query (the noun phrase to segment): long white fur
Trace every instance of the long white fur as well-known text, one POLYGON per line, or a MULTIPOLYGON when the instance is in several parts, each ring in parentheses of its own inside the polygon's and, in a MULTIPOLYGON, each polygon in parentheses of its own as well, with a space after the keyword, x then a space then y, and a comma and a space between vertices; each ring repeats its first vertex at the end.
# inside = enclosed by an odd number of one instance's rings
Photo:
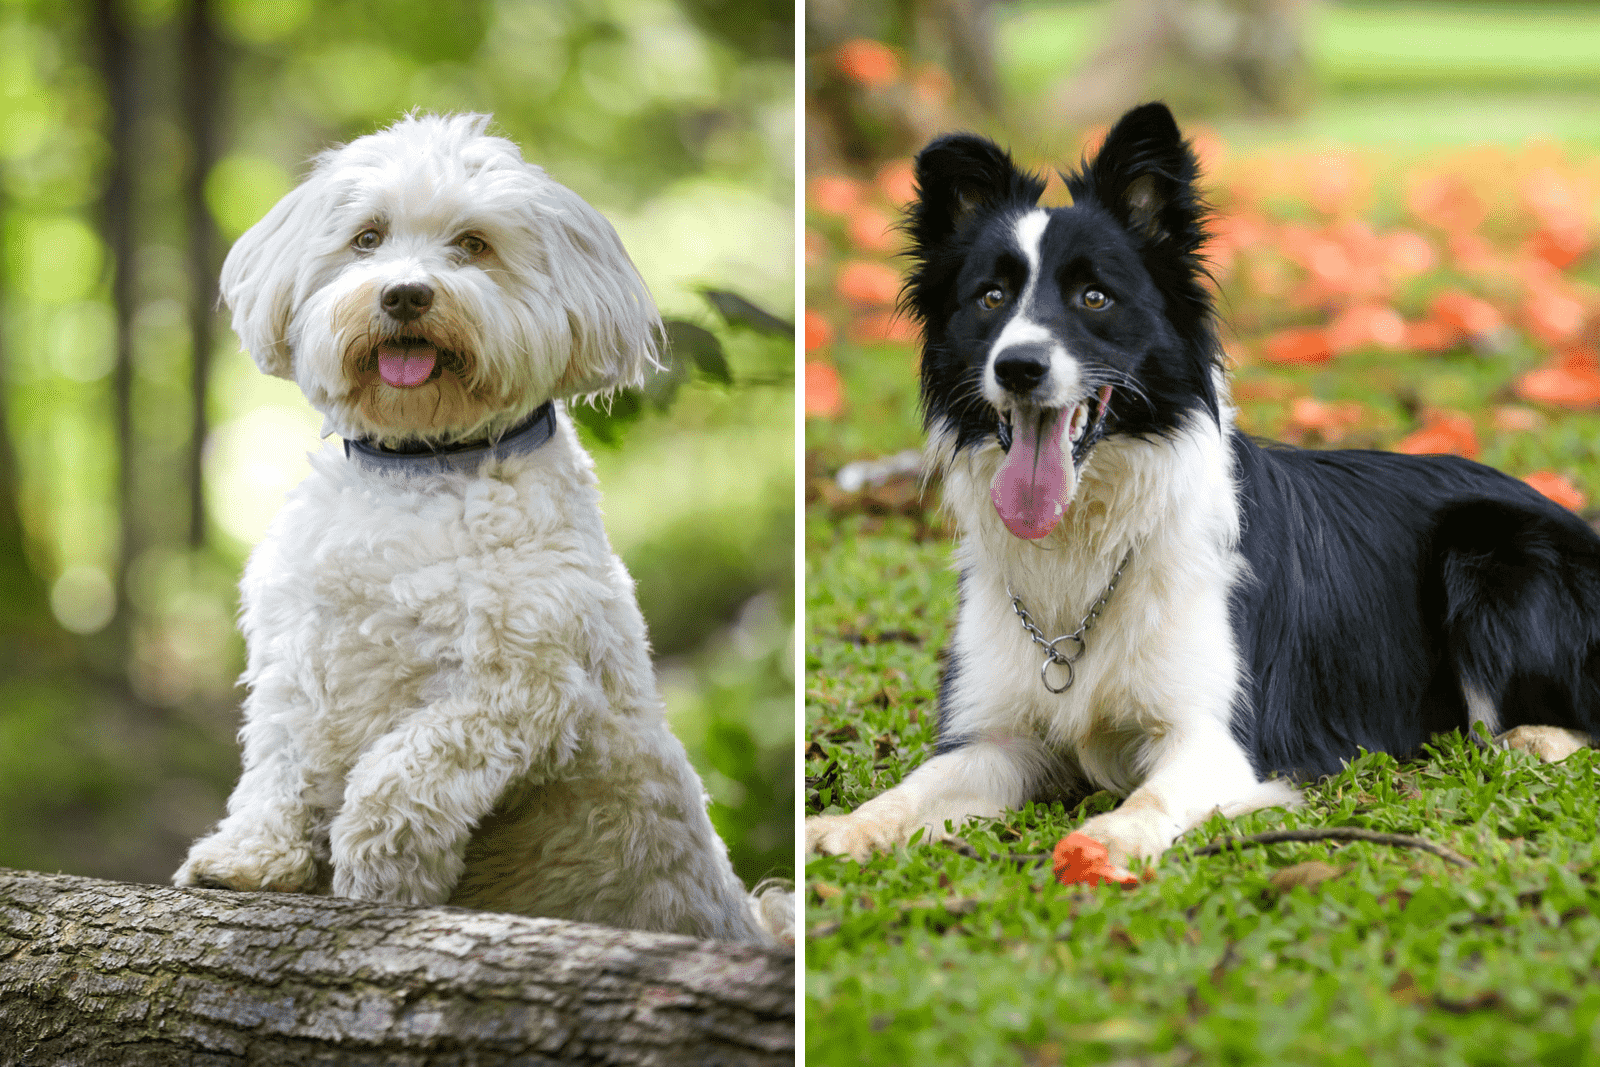
MULTIPOLYGON (((707 815, 704 789, 664 717, 631 579, 606 540, 592 465, 563 409, 554 438, 534 451, 469 472, 414 476, 370 469, 325 448, 252 555, 243 578, 241 625, 248 644, 242 776, 215 831, 195 843, 174 882, 456 905, 730 939, 792 938, 793 895, 778 887, 753 898, 741 884, 707 815)), ((498 433, 547 400, 633 382, 653 358, 660 323, 648 293, 608 222, 487 130, 486 116, 414 117, 320 157, 310 177, 236 244, 222 273, 239 337, 266 372, 295 379, 336 432, 356 437, 458 439, 498 433), (414 327, 462 348, 472 366, 448 395, 390 389, 370 373, 370 339, 384 329, 378 301, 385 286, 418 280, 435 288, 435 303, 414 327), (370 256, 351 250, 353 237, 371 224, 385 227, 385 242, 370 256), (492 252, 475 260, 454 244, 467 231, 482 235, 492 252)))
POLYGON ((1228 589, 1245 575, 1227 432, 1234 415, 1225 406, 1222 427, 1200 414, 1169 439, 1106 438, 1088 456, 1074 500, 1060 526, 1041 542, 1021 541, 1006 530, 992 506, 988 491, 1003 455, 995 442, 956 454, 950 440, 935 434, 927 454, 944 471, 945 503, 962 533, 954 564, 964 575, 962 605, 950 651, 957 672, 941 714, 940 734, 970 742, 930 760, 898 785, 848 815, 814 817, 806 823, 807 849, 857 856, 903 843, 920 827, 937 837, 969 817, 993 816, 1051 788, 1088 782, 1126 796, 1120 808, 1089 820, 1081 829, 1108 846, 1113 862, 1157 857, 1179 836, 1217 811, 1230 814, 1298 801, 1298 792, 1278 780, 1260 781, 1228 727, 1234 708, 1242 699, 1243 666, 1227 616, 1228 589), (1007 585, 1019 595, 1042 630, 1052 635, 1074 631, 1130 546, 1134 559, 1093 630, 1070 690, 1051 695, 1039 681, 1043 654, 1029 639, 1012 609, 1007 585))
POLYGON ((440 293, 429 328, 443 343, 477 354, 473 387, 496 400, 449 424, 425 426, 433 438, 473 439, 511 427, 552 395, 574 396, 637 383, 654 360, 660 321, 653 302, 610 224, 588 204, 522 157, 512 141, 486 135, 487 115, 418 116, 319 156, 311 174, 234 245, 221 272, 220 292, 233 312, 234 329, 264 372, 295 380, 312 404, 326 415, 326 432, 389 442, 417 434, 419 412, 430 419, 442 387, 432 383, 365 409, 345 364, 352 345, 381 327, 377 294, 390 285, 426 278, 440 293), (479 233, 493 250, 487 261, 467 271, 451 242, 466 233, 479 233), (384 230, 384 243, 373 256, 356 254, 350 241, 368 225, 384 230))

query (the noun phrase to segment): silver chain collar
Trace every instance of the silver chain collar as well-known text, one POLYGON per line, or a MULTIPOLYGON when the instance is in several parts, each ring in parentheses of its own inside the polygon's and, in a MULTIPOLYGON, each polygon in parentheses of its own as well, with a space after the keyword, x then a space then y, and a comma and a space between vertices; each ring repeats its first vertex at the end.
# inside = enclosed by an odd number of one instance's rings
POLYGON ((1122 559, 1106 587, 1074 632, 1049 639, 1038 627, 1017 595, 1013 593, 1008 582, 1006 587, 1013 609, 1031 640, 1044 650, 1045 658, 1040 671, 1041 682, 1048 691, 1054 694, 1063 693, 1073 685, 1075 678, 1074 665, 1087 650, 1086 636, 1111 598, 1132 556, 1131 546, 1122 559), (1058 687, 1051 684, 1049 672, 1052 665, 1066 668, 1066 681, 1058 687), (1062 642, 1077 646, 1070 654, 1061 649, 1062 642))

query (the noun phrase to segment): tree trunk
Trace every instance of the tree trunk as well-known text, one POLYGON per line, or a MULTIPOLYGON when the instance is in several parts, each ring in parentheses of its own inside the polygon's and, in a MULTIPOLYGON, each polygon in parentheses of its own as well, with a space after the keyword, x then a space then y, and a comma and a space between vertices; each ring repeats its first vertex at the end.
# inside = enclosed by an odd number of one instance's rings
POLYGON ((1069 78, 1050 95, 1044 120, 1054 125, 1080 126, 1111 122, 1131 106, 1152 99, 1163 99, 1183 117, 1204 114, 1285 115, 1299 111, 1310 99, 1310 72, 1303 40, 1305 15, 1311 0, 1118 0, 1104 44, 1069 78))
POLYGON ((303 895, 174 889, 0 870, 0 1065, 117 1063, 626 1064, 764 1065, 794 1062, 794 957, 791 951, 452 908, 391 905, 303 895))
POLYGON ((189 315, 192 342, 190 436, 187 470, 189 514, 188 544, 192 548, 204 547, 206 533, 203 462, 208 426, 207 411, 212 353, 212 325, 217 301, 214 226, 204 195, 205 180, 217 159, 217 119, 223 85, 221 44, 212 25, 210 0, 191 0, 183 28, 180 75, 185 120, 190 135, 191 157, 184 192, 188 233, 189 315))
MULTIPOLYGON (((15 679, 22 676, 45 677, 62 668, 71 651, 65 632, 55 622, 49 604, 47 584, 35 573, 26 555, 26 533, 18 506, 20 480, 9 425, 10 396, 4 333, 0 330, 0 679, 15 679)), ((0 286, 0 323, 7 323, 5 290, 0 286)), ((0 223, 4 220, 9 203, 0 195, 0 223)), ((0 235, 0 262, 8 251, 0 235)))
POLYGON ((93 9, 99 61, 109 115, 107 134, 108 166, 101 202, 103 234, 111 263, 111 294, 116 323, 115 360, 112 372, 114 416, 118 453, 117 495, 120 530, 115 579, 117 603, 114 627, 124 639, 129 629, 127 574, 140 546, 135 503, 136 460, 132 400, 134 372, 132 338, 135 303, 135 239, 133 215, 135 152, 136 88, 133 47, 123 16, 123 5, 115 0, 95 0, 93 9))

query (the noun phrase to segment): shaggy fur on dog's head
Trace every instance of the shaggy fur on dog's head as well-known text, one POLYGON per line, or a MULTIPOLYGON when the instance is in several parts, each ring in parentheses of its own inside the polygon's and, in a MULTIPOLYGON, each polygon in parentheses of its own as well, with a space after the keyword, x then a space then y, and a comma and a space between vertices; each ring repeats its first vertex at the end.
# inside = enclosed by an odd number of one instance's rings
MULTIPOLYGON (((920 393, 935 456, 948 463, 957 453, 996 445, 1014 460, 1013 435, 1042 474, 1056 505, 1069 505, 1078 474, 1098 440, 1115 435, 1145 436, 1174 432, 1197 407, 1218 419, 1215 379, 1220 363, 1199 250, 1205 239, 1205 210, 1196 188, 1197 162, 1165 105, 1151 104, 1132 110, 1113 127, 1095 158, 1065 178, 1073 205, 1049 210, 1037 206, 1046 182, 1016 166, 1006 152, 985 138, 962 134, 938 138, 916 160, 917 195, 907 224, 914 264, 901 303, 924 327, 920 393)), ((1054 525, 1046 504, 1032 522, 1007 523, 1029 538, 1054 525)))
POLYGON ((523 158, 513 142, 487 134, 488 116, 414 116, 319 156, 309 177, 235 243, 221 271, 221 294, 233 312, 233 327, 263 372, 294 380, 339 435, 387 444, 446 443, 496 436, 553 397, 588 395, 637 382, 656 358, 661 326, 653 301, 610 224, 584 201, 523 158))

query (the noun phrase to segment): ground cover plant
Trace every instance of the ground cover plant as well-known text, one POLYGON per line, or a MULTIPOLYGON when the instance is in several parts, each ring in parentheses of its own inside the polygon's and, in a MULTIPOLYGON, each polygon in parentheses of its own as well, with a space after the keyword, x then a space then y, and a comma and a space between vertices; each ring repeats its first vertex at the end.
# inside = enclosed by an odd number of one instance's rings
MULTIPOLYGON (((855 861, 812 857, 804 875, 809 1062, 1470 1064, 1600 1062, 1600 753, 1589 749, 1553 766, 1447 734, 1412 761, 1370 753, 1307 789, 1304 809, 1213 820, 1179 840, 1136 888, 1057 885, 1048 859, 1056 841, 1115 797, 1064 797, 965 828, 958 840, 855 861), (1282 843, 1200 855, 1203 846, 1272 829, 1350 827, 1418 836, 1464 856, 1465 867, 1418 849, 1356 841, 1282 843)), ((1506 470, 1594 521, 1600 493, 1600 151, 1576 141, 1418 147, 1400 130, 1384 142, 1337 145, 1316 134, 1273 144, 1226 127, 1187 126, 1203 158, 1218 219, 1212 256, 1241 425, 1253 432, 1302 445, 1461 453, 1506 470)), ((956 605, 938 485, 920 486, 895 457, 919 445, 913 332, 891 309, 900 280, 893 220, 910 193, 908 159, 888 155, 867 168, 811 176, 807 189, 806 813, 852 810, 931 755, 940 660, 956 605)), ((1051 156, 1031 154, 1053 139, 1031 130, 1009 142, 1035 168, 1073 162, 1093 131, 1051 156)), ((939 86, 906 63, 902 77, 923 93, 939 86)))

